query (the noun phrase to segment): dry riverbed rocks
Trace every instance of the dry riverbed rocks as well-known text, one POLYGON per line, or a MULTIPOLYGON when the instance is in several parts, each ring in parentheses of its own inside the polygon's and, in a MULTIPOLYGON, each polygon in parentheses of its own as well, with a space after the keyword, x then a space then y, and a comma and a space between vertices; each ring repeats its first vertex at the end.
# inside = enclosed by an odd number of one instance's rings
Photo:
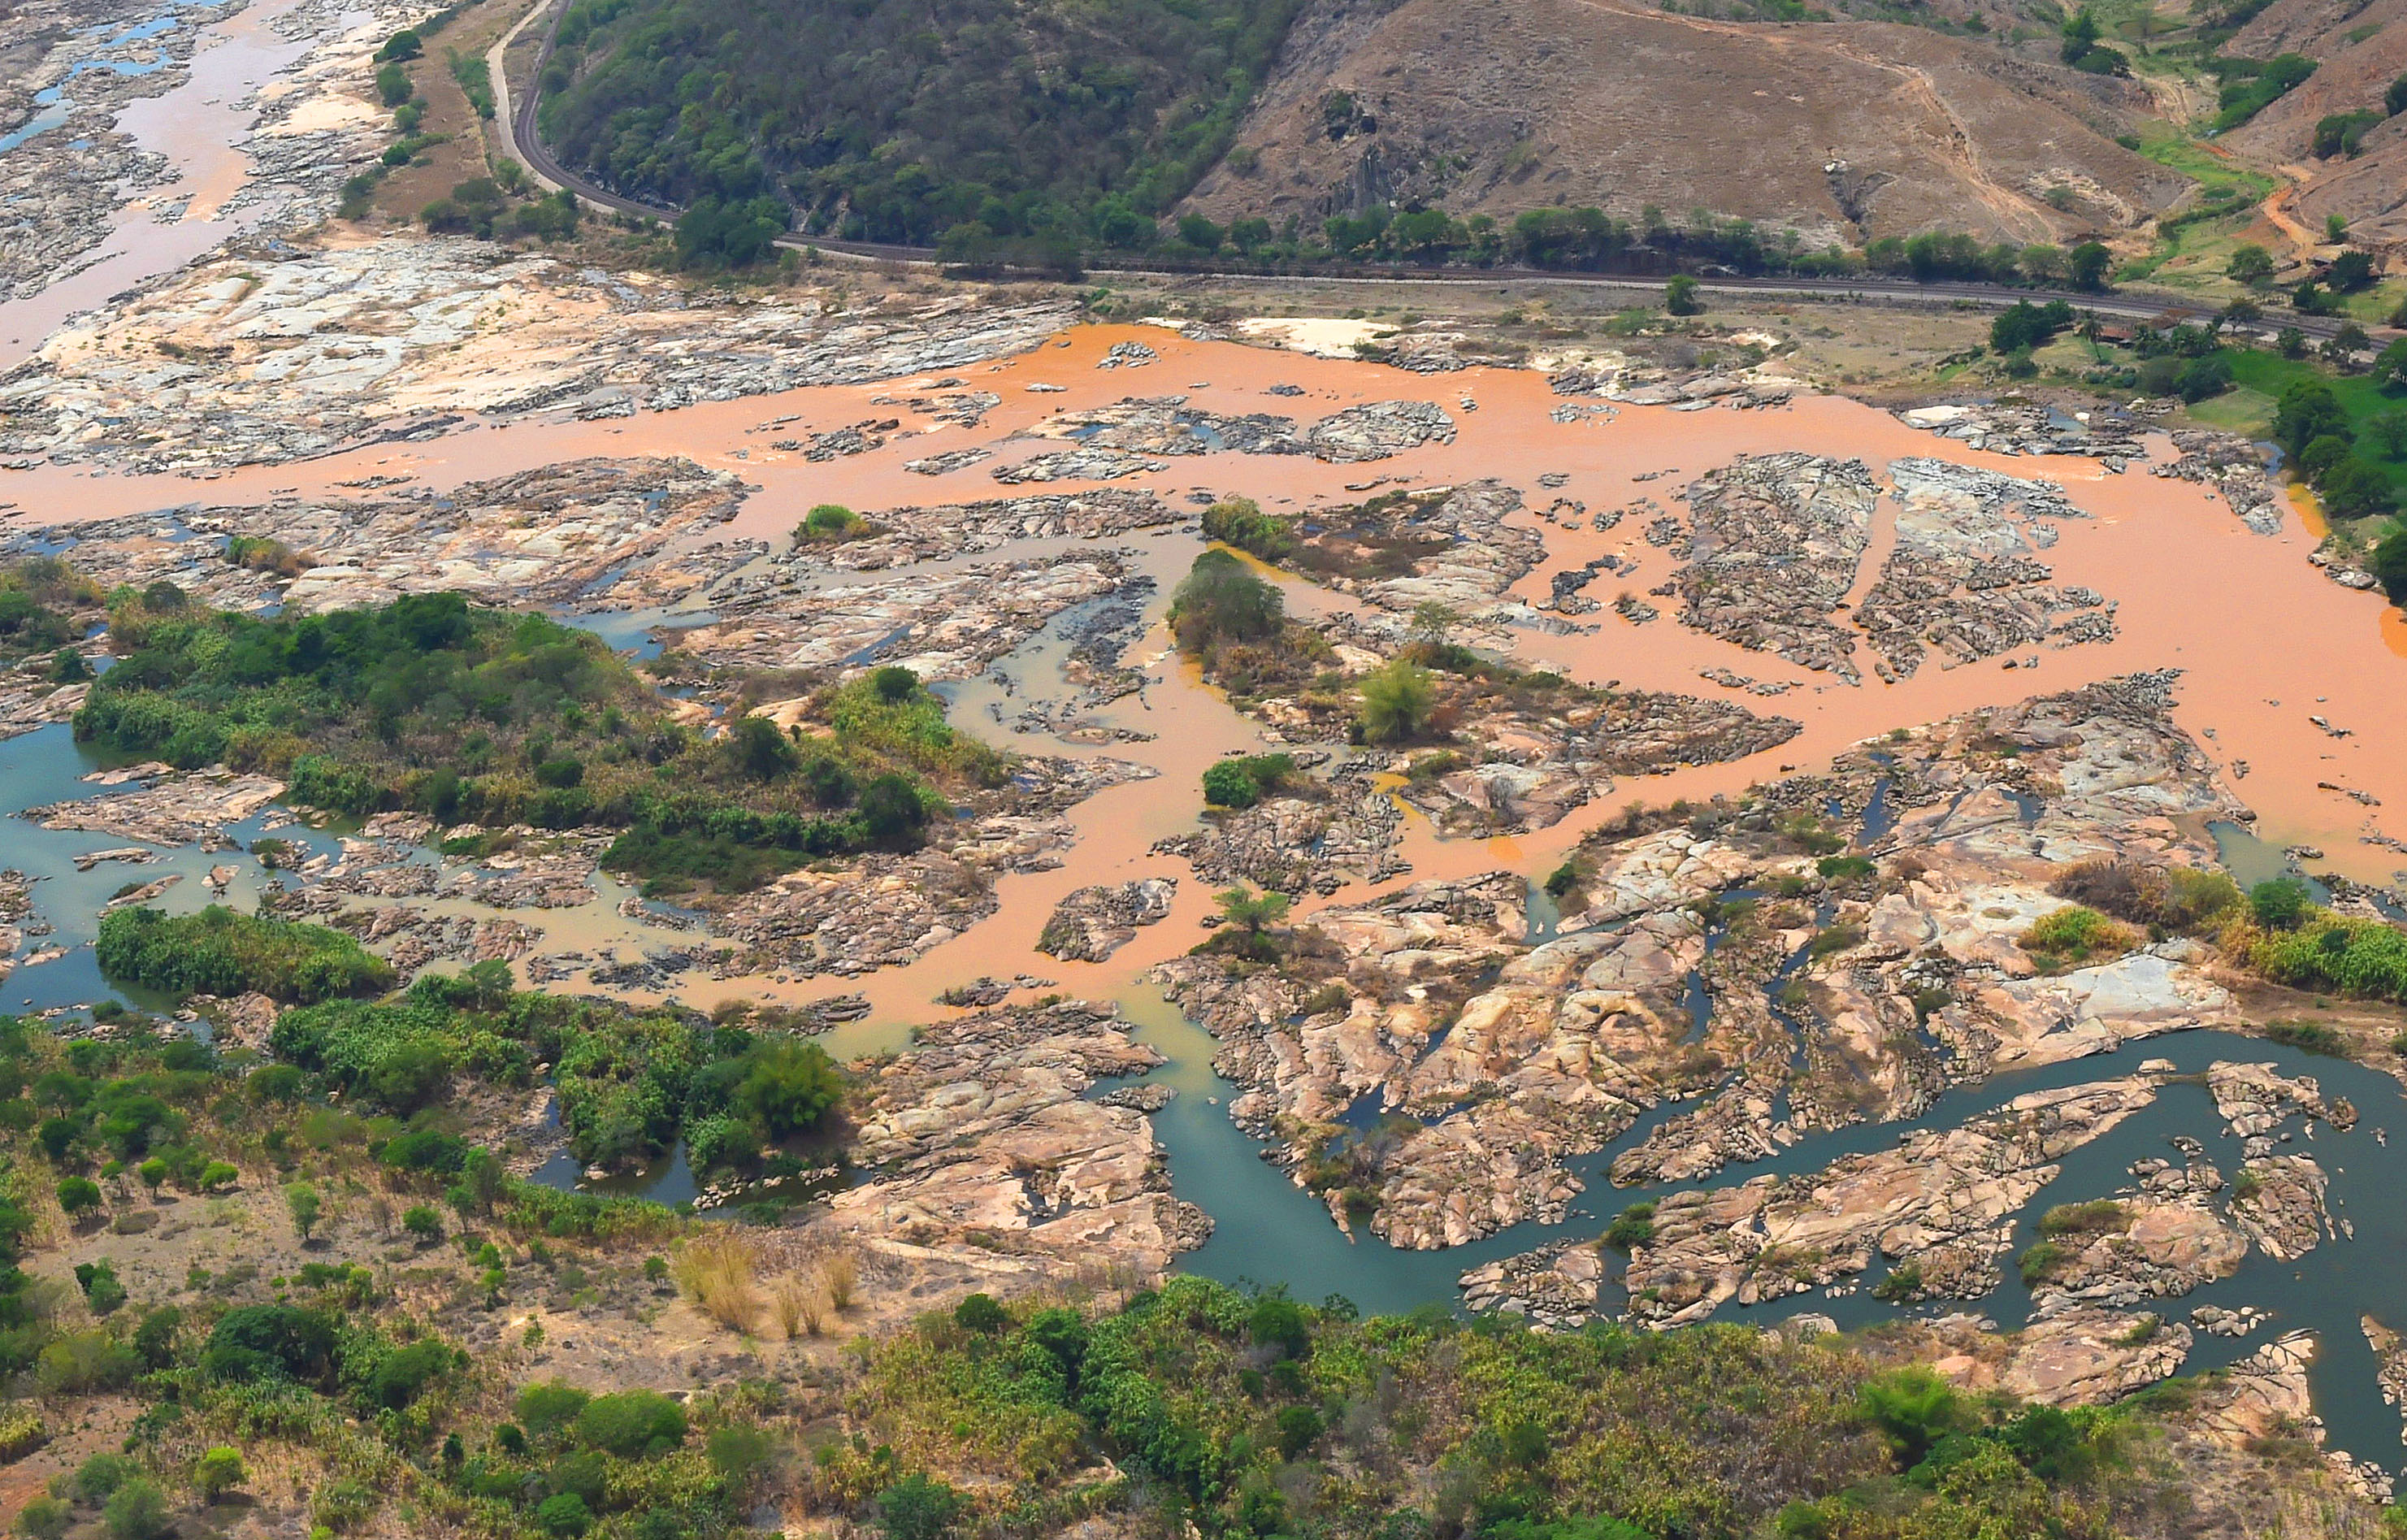
POLYGON ((856 1233, 933 1247, 1041 1253, 1157 1273, 1175 1255, 1201 1244, 1211 1225, 1201 1210, 1170 1195, 1165 1159, 1143 1110, 1085 1098, 1097 1080, 1140 1074, 1164 1062, 1157 1051, 1132 1043, 1112 1008, 1075 1002, 967 1017, 923 1029, 911 1047, 885 1061, 856 1066, 868 1087, 852 1153, 871 1179, 832 1199, 831 1219, 856 1233))
MULTIPOLYGON (((1532 947, 1518 878, 1422 884, 1363 905, 1323 909, 1295 927, 1274 968, 1195 956, 1161 966, 1153 976, 1221 1042, 1218 1067, 1247 1089, 1231 1111, 1336 1211, 1403 1247, 1455 1246, 1527 1219, 1559 1219, 1582 1184, 1570 1162, 1603 1148, 1664 1103, 1687 1103, 1613 1161, 1617 1185, 1690 1182, 1857 1120, 1900 1121, 2007 1063, 2052 1063, 2161 1032, 2237 1019, 2194 943, 2168 943, 2053 973, 2020 944, 2032 920, 2065 905, 2048 889, 2065 865, 2088 859, 2211 863, 2193 820, 2233 812, 2199 749, 2169 720, 2172 677, 2147 675, 1962 717, 1863 746, 1824 775, 1773 784, 1749 805, 1717 804, 1667 827, 1625 827, 1584 841, 1566 868, 1565 934, 1532 947), (1879 804, 1857 865, 1826 872, 1816 854, 1846 842, 1828 826, 1879 804)), ((2009 1219, 2047 1180, 2051 1135, 2016 1126, 1944 1133, 1862 1178, 1934 1184, 1912 1199, 1928 1292, 1980 1293, 1996 1278, 2009 1219)), ((1757 1189, 1744 1214, 1698 1233, 1747 1233, 1740 1255, 1667 1262, 1648 1319, 1690 1319, 1730 1298, 1770 1298, 1861 1271, 1901 1219, 1893 1211, 1856 1231, 1794 1198, 1797 1236, 1773 1240, 1756 1216, 1774 1196, 1757 1189)), ((2035 1122, 2101 1132, 2153 1096, 2153 1079, 2118 1087, 2130 1104, 2044 1105, 2035 1122)), ((2175 1260, 2199 1237, 2168 1221, 2161 1249, 2175 1260)), ((2263 1202, 2282 1190, 2267 1162, 2263 1202)))
POLYGON ((706 295, 647 274, 578 271, 545 255, 515 255, 497 262, 491 245, 465 238, 405 236, 336 249, 224 257, 181 271, 53 335, 33 361, 0 384, 0 452, 143 471, 247 464, 318 454, 381 434, 438 432, 471 413, 491 420, 553 409, 593 418, 819 385, 862 382, 968 364, 1033 347, 1071 317, 1061 303, 993 304, 974 293, 841 312, 822 298, 706 295))
POLYGON ((1093 885, 1075 891, 1058 905, 1036 942, 1036 950, 1067 961, 1104 962, 1133 938, 1137 928, 1157 923, 1168 917, 1176 888, 1175 879, 1155 877, 1111 885, 1093 885))
POLYGON ((1889 471, 1899 509, 1896 545, 1854 619, 1871 635, 1884 678, 1909 677, 1933 650, 1946 667, 2040 646, 2061 647, 2114 637, 2113 609, 2095 590, 2049 584, 2051 570, 2032 553, 2055 541, 2054 520, 2086 517, 2050 483, 2014 478, 1923 457, 1893 461, 1889 471))
POLYGON ((1772 652, 1807 668, 1858 682, 1853 636, 1830 619, 1846 598, 1866 546, 1878 487, 1861 461, 1836 461, 1799 450, 1745 459, 1696 480, 1685 492, 1691 515, 1681 554, 1688 562, 1673 581, 1682 604, 1681 622, 1749 649, 1772 652))

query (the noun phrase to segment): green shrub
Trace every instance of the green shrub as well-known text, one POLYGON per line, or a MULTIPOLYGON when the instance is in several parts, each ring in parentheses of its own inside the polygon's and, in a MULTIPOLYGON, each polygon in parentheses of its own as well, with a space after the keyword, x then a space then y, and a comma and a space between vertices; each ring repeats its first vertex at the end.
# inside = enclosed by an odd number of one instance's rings
POLYGON ((576 1436, 584 1445, 628 1460, 663 1453, 682 1446, 688 1431, 685 1410, 675 1401, 656 1391, 637 1390, 594 1397, 577 1417, 576 1436))
POLYGON ((102 917, 94 953, 104 975, 178 993, 205 992, 228 996, 256 991, 279 1000, 307 1004, 338 996, 377 993, 392 987, 392 965, 363 949, 351 935, 324 927, 242 914, 214 904, 192 914, 174 917, 150 907, 121 907, 102 917))
POLYGON ((220 1446, 207 1449, 195 1463, 194 1482, 207 1502, 214 1504, 228 1492, 239 1489, 249 1478, 239 1451, 230 1447, 220 1446))
POLYGON ((74 1524, 74 1512, 66 1503, 51 1496, 36 1496, 21 1510, 16 1521, 16 1532, 31 1540, 64 1540, 74 1524))
POLYGON ((2129 929, 2091 909, 2076 905, 2043 916, 2018 937, 2020 946, 2046 967, 2070 968, 2083 966, 2094 958, 2118 956, 2138 945, 2141 938, 2129 929))
POLYGON ((2248 900, 2251 912, 2257 924, 2269 930, 2288 930, 2297 927, 2312 908, 2311 893, 2302 881, 2293 878, 2284 877, 2259 882, 2249 890, 2248 900))
POLYGON ((563 1380, 556 1379, 526 1386, 520 1392, 514 1408, 517 1422, 539 1436, 551 1436, 572 1426, 592 1398, 588 1392, 563 1380))
POLYGON ((2266 1024, 2262 1032, 2269 1040, 2315 1054, 2344 1059, 2354 1058, 2353 1044, 2345 1034, 2328 1025, 2308 1021, 2273 1021, 2266 1024))
POLYGON ((1239 810, 1256 806, 1265 795, 1283 785, 1296 772, 1293 758, 1281 752, 1268 755, 1232 757, 1217 762, 1204 772, 1201 782, 1207 806, 1239 810))
POLYGON ((1266 641, 1277 636, 1286 625, 1283 598, 1275 587, 1254 575, 1242 561, 1225 551, 1208 549, 1197 557, 1189 572, 1174 594, 1169 620, 1181 650, 1190 655, 1203 654, 1220 643, 1266 641))
POLYGON ((1968 1430, 1976 1421, 1973 1410, 1949 1383, 1924 1365, 1913 1365, 1879 1374, 1862 1385, 1859 1399, 1863 1415, 1882 1432, 1903 1466, 1918 1463, 1943 1437, 1968 1430))
POLYGON ((2035 1288, 2050 1279, 2071 1260, 2072 1253, 2066 1248, 2052 1241, 2041 1241, 2027 1248, 2018 1259, 2018 1271, 2026 1287, 2035 1288))
POLYGON ((876 1503, 881 1526, 890 1540, 937 1540, 948 1533, 966 1509, 966 1500, 950 1486, 916 1472, 880 1492, 876 1503))
POLYGON ((1251 499, 1238 498, 1211 505, 1203 512, 1202 524, 1204 537, 1246 551, 1267 562, 1276 562, 1292 553, 1296 544, 1292 520, 1266 515, 1251 499))
POLYGON ((158 1484, 146 1478, 136 1477, 127 1481, 107 1498, 103 1514, 103 1526, 110 1540, 157 1540, 170 1531, 166 1500, 158 1484))
POLYGON ((1433 679, 1428 669, 1398 658, 1364 678, 1359 687, 1360 724, 1365 740, 1374 743, 1398 743, 1416 739, 1429 729, 1437 706, 1433 679))
POLYGON ((575 1492, 561 1492, 546 1498, 536 1506, 536 1520, 547 1534, 572 1539, 583 1535, 591 1525, 592 1516, 584 1499, 575 1492))
POLYGON ((2076 1204, 2053 1205, 2041 1216, 2037 1227, 2042 1234, 2050 1237, 2118 1232, 2129 1228, 2131 1217, 2126 1205, 2116 1201, 2101 1199, 2076 1204))
POLYGON ((838 543, 865 537, 874 532, 874 526, 865 519, 842 505, 823 504, 813 506, 793 531, 792 541, 797 547, 808 544, 838 543))
POLYGON ((973 1292, 958 1303, 953 1312, 953 1319, 958 1326, 972 1333, 988 1335, 1000 1332, 1010 1324, 1010 1317, 1003 1305, 990 1295, 982 1292, 973 1292))
POLYGON ((1629 1205, 1612 1222, 1602 1235, 1602 1244, 1616 1250, 1627 1253, 1652 1241, 1655 1232, 1653 1222, 1657 1205, 1649 1200, 1629 1205))

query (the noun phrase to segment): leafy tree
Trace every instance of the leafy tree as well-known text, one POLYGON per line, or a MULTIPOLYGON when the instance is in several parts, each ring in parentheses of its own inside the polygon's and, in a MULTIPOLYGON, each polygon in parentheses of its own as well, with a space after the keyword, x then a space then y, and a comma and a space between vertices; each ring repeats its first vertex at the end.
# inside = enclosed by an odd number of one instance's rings
POLYGON ((1283 754, 1230 757, 1217 762, 1203 773, 1202 785, 1207 806, 1234 809, 1253 806, 1294 774, 1293 757, 1283 754))
POLYGON ((1011 1323, 1008 1313, 1001 1304, 984 1292, 973 1292, 958 1303, 953 1312, 953 1320, 963 1330, 982 1335, 991 1335, 1004 1330, 1011 1323))
POLYGON ((734 1093, 734 1102, 758 1120, 774 1140, 813 1129, 843 1099, 844 1080, 830 1056, 818 1044, 786 1039, 762 1044, 747 1058, 748 1068, 734 1093))
POLYGON ((63 1210, 73 1219, 78 1220, 98 1210, 102 1205, 103 1195, 97 1184, 86 1177, 76 1176, 61 1179, 56 1185, 56 1195, 63 1210))
POLYGON ((363 1390, 370 1402, 379 1406, 398 1411, 415 1402, 435 1379, 454 1370, 461 1360, 450 1348, 437 1340, 428 1338, 402 1347, 386 1355, 368 1376, 363 1390))
POLYGON ((388 107, 398 107, 408 101, 413 93, 414 88, 407 75, 399 63, 386 63, 376 75, 376 83, 381 104, 388 107))
POLYGON ((317 1312, 286 1305, 244 1306, 227 1312, 214 1325, 201 1363, 212 1378, 247 1380, 281 1376, 305 1383, 316 1383, 327 1374, 335 1344, 334 1323, 317 1312))
POLYGON ((406 28, 392 34, 379 49, 374 59, 378 63, 413 60, 422 55, 422 43, 420 36, 416 30, 406 28))
POLYGON ((2259 882, 2249 890, 2248 897, 2251 912, 2258 924, 2272 930, 2287 930, 2297 928, 2311 908, 2311 895, 2303 883, 2294 878, 2284 877, 2259 882))
POLYGON ((2313 439, 2299 452, 2298 464, 2301 473, 2314 484, 2322 485, 2329 472, 2348 457, 2352 450, 2351 441, 2338 434, 2326 434, 2313 439))
POLYGON ((1266 927, 1274 926, 1285 919, 1291 905, 1291 900, 1287 894, 1272 891, 1257 892, 1239 887, 1227 890, 1215 896, 1225 920, 1241 927, 1249 934, 1260 934, 1266 927))
POLYGON ((1222 760, 1206 768, 1202 777, 1202 787, 1207 806, 1236 809, 1252 806, 1260 800, 1260 790, 1255 778, 1242 763, 1232 760, 1222 760))
POLYGON ((1302 1359, 1311 1348, 1310 1320, 1303 1306, 1275 1289, 1258 1297, 1247 1318, 1247 1334, 1255 1346, 1274 1349, 1283 1358, 1302 1359))
POLYGON ((2274 271, 2274 262, 2270 252, 2263 247, 2250 243, 2243 243, 2235 248, 2227 264, 2227 274, 2234 280, 2253 286, 2261 285, 2270 280, 2274 271))
POLYGON ((780 199, 764 195, 737 201, 706 194, 693 202, 676 221, 674 243, 681 266, 746 268, 772 255, 776 241, 790 225, 791 212, 780 199))
POLYGON ((2185 401, 2194 403, 2217 395, 2229 389, 2233 382, 2233 371, 2229 359, 2223 353, 2218 351, 2190 361, 2183 369, 2176 383, 2176 390, 2185 401))
POLYGON ((2276 334, 2275 348, 2282 357, 2294 360, 2303 356, 2307 345, 2303 332, 2296 326, 2286 326, 2276 334))
POLYGON ((2317 438, 2331 435, 2346 441, 2348 435, 2347 417, 2331 387, 2321 379, 2304 378, 2286 386, 2279 398, 2272 434, 2295 458, 2317 438))
POLYGON ((539 1436, 551 1436, 572 1426, 592 1398, 584 1390, 557 1378, 549 1381, 529 1384, 521 1389, 515 1404, 515 1415, 518 1422, 539 1436))
POLYGON ((2390 511, 2395 500, 2388 480, 2380 471, 2357 456, 2350 455, 2326 472, 2318 490, 2327 511, 2338 519, 2361 519, 2390 511))
POLYGON ((2067 17, 2060 32, 2063 36, 2063 45, 2058 50, 2058 58, 2062 58, 2070 65, 2075 65, 2099 45, 2099 21, 2095 12, 2086 6, 2067 17))
POLYGON ((2378 541, 2371 553, 2371 569, 2393 603, 2407 606, 2407 531, 2395 531, 2378 541))
POLYGON ((733 749, 746 776, 757 782, 769 782, 795 768, 800 759, 789 736, 766 717, 748 713, 736 722, 733 733, 733 749))
POLYGON ((2370 110, 2354 110, 2324 116, 2314 127, 2311 143, 2311 154, 2319 159, 2345 156, 2353 158, 2359 152, 2364 133, 2383 121, 2383 115, 2370 110))
POLYGON ((147 1478, 137 1476, 125 1482, 110 1495, 103 1509, 103 1526, 109 1540, 158 1540, 171 1531, 165 1496, 158 1485, 147 1478))
POLYGON ((1427 669, 1399 658, 1363 679, 1359 689, 1360 699, 1360 720, 1365 738, 1374 743, 1407 742, 1426 731, 1435 712, 1436 699, 1433 679, 1427 669))
POLYGON ((322 1202, 320 1194, 314 1187, 305 1182, 296 1182, 288 1186, 285 1191, 289 1209, 296 1231, 305 1245, 309 1242, 322 1214, 322 1202))
POLYGON ((2072 282, 2080 289, 2091 291, 2101 289, 2112 259, 2112 252, 2101 243, 2092 241, 2074 246, 2068 256, 2068 273, 2072 282))
POLYGON ((175 1305, 156 1307, 147 1313, 135 1331, 132 1344, 147 1368, 156 1371, 175 1363, 177 1336, 182 1322, 182 1312, 175 1305))
POLYGON ((2407 389, 2407 336, 2388 343, 2376 357, 2371 372, 2374 381, 2386 389, 2407 389))
POLYGON ((432 1206, 418 1204, 404 1211, 401 1221, 404 1229, 422 1243, 431 1244, 441 1239, 443 1232, 440 1217, 432 1206))
POLYGON ((2394 407, 2376 414, 2366 424, 2369 435, 2380 446, 2386 457, 2396 460, 2407 455, 2407 408, 2394 407))
POLYGON ((239 1451, 230 1447, 219 1446, 207 1449, 195 1463, 194 1481, 207 1503, 214 1504, 227 1493, 242 1487, 249 1478, 239 1451))
POLYGON ((1178 236, 1183 242, 1207 254, 1218 253, 1224 240, 1224 231, 1214 221, 1202 214, 1190 213, 1177 221, 1178 236))
POLYGON ((2059 299, 2040 307, 2022 300, 2001 313, 1992 321, 1989 345, 1993 350, 2003 355, 2042 346, 2073 324, 2075 319, 2071 307, 2059 299))
POLYGON ((1699 295, 1700 288, 1698 280, 1686 275, 1673 277, 1666 284, 1665 307, 1668 315, 1687 317, 1702 313, 1704 307, 1699 295))
POLYGON ((856 804, 856 815, 871 843, 880 848, 899 849, 916 848, 931 816, 917 786, 907 777, 890 771, 873 778, 861 788, 856 804))
POLYGON ((1170 622, 1183 652, 1203 653, 1220 642, 1263 641, 1278 635, 1285 624, 1283 600, 1276 588, 1255 576, 1240 560, 1225 551, 1206 550, 1197 557, 1189 572, 1174 594, 1170 622))
POLYGON ((2354 321, 2343 321, 2323 346, 2323 354, 2337 365, 2345 368, 2352 366, 2355 355, 2370 346, 2370 337, 2361 326, 2354 321))
POLYGON ((1253 500, 1240 497, 1214 503, 1205 508, 1201 520, 1205 539, 1235 547, 1268 562, 1281 561, 1295 549, 1294 520, 1265 514, 1253 500))

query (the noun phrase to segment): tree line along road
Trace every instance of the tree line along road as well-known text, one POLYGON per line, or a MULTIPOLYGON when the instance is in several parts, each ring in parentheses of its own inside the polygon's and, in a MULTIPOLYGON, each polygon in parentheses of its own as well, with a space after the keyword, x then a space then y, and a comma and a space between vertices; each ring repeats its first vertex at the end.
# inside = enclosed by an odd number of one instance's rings
MULTIPOLYGON (((1969 305, 1994 308, 2063 299, 2101 317, 2146 321, 2173 318, 2208 319, 2214 310, 2185 297, 2123 291, 2085 293, 1973 282, 1921 282, 1887 278, 1700 277, 1699 288, 1706 293, 1797 296, 1845 303, 1932 307, 1969 305)), ((1306 284, 1404 284, 1440 286, 1561 285, 1661 294, 1667 278, 1503 266, 1476 269, 1417 269, 1334 264, 1300 271, 1217 263, 1170 268, 1103 257, 1083 260, 1088 269, 1152 278, 1237 277, 1259 282, 1306 284)), ((565 5, 554 9, 523 95, 510 89, 502 56, 508 44, 554 0, 537 0, 535 7, 491 51, 491 69, 503 109, 497 116, 506 152, 538 179, 604 209, 673 222, 681 211, 611 192, 567 170, 543 144, 536 124, 540 75, 550 57, 565 5)), ((934 249, 788 235, 775 243, 783 248, 923 266, 938 265, 934 249)), ((2347 318, 2286 314, 2256 324, 2270 342, 2276 326, 2291 326, 2317 341, 2333 337, 2347 318)))

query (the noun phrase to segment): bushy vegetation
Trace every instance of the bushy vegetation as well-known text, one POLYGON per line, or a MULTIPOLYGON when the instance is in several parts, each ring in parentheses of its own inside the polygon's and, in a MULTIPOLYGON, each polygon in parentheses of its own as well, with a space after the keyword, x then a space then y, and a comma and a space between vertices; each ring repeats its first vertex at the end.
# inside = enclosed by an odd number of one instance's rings
POLYGON ((2213 122, 2214 131, 2220 133, 2241 125, 2310 77, 2317 67, 2314 60, 2296 53, 2284 53, 2265 62, 2242 58, 2211 58, 2205 63, 2221 79, 2218 111, 2213 122))
POLYGON ((2139 945, 2142 938, 2130 929, 2092 909, 2075 904, 2043 916, 2017 938, 2019 946, 2050 971, 2076 968, 2119 956, 2139 945))
POLYGON ((2251 966, 2269 979, 2300 989, 2407 1004, 2407 934, 2380 920, 2349 918, 2317 908, 2291 928, 2267 931, 2257 936, 2246 951, 2251 966))
POLYGON ((1229 545, 1269 562, 1276 562, 1292 553, 1296 546, 1295 520, 1264 513, 1252 499, 1237 498, 1207 506, 1201 519, 1204 538, 1229 545))
MULTIPOLYGON (((278 1058, 306 1071, 325 1088, 377 1111, 406 1117, 446 1102, 458 1077, 500 1089, 533 1087, 537 1064, 549 1062, 571 1149, 582 1162, 618 1168, 648 1163, 682 1136, 695 1170, 754 1169, 764 1148, 819 1133, 843 1096, 843 1078, 822 1048, 782 1033, 755 1031, 736 1017, 717 1023, 677 1010, 633 1011, 610 1003, 510 991, 505 967, 483 965, 464 976, 424 977, 404 994, 382 1003, 335 1002, 285 1012, 272 1029, 270 1044, 278 1058)), ((474 1176, 475 1152, 455 1139, 410 1134, 384 1152, 386 1162, 452 1177, 474 1176)))
POLYGON ((1209 806, 1238 809, 1253 806, 1297 774, 1293 757, 1283 753, 1263 755, 1232 757, 1217 762, 1203 773, 1202 783, 1205 802, 1209 806))
POLYGON ((2069 865, 2050 883, 2049 891, 2076 905, 2146 929, 2153 934, 2210 934, 2244 905, 2240 887, 2226 875, 2180 865, 2158 866, 2136 862, 2102 858, 2069 865))
POLYGON ((231 996, 255 991, 284 1002, 310 1003, 342 996, 381 992, 393 983, 392 967, 341 931, 261 916, 247 916, 213 904, 194 913, 172 917, 150 907, 121 907, 103 916, 94 948, 103 975, 180 994, 199 992, 231 996))
POLYGON ((567 11, 541 89, 546 140, 610 187, 698 208, 798 207, 808 229, 854 238, 937 245, 971 257, 989 248, 1056 250, 1149 245, 1160 216, 1220 156, 1295 8, 1292 0, 1108 0, 1093 6, 1004 9, 989 0, 947 0, 932 9, 880 0, 766 7, 756 0, 582 0, 567 11))
POLYGON ((1002 782, 1004 761, 944 722, 942 706, 906 670, 891 669, 812 695, 809 716, 826 729, 813 735, 747 715, 714 740, 677 723, 658 692, 597 638, 542 617, 473 608, 458 594, 410 595, 380 607, 273 621, 192 606, 168 591, 112 595, 111 640, 121 661, 94 686, 76 719, 77 736, 122 753, 158 756, 186 767, 219 762, 285 777, 293 802, 356 815, 406 806, 445 822, 624 829, 604 863, 669 892, 705 882, 738 891, 816 857, 915 848, 953 791, 1002 782))
POLYGON ((849 1413, 886 1431, 884 1447, 832 1445, 810 1477, 813 1506, 882 1516, 890 1533, 1054 1529, 1069 1515, 1127 1505, 1212 1533, 1607 1537, 1669 1535, 2103 1535, 2110 1490, 2130 1476, 2126 1431, 2141 1414, 2112 1410, 2059 1411, 1968 1400, 1924 1368, 1883 1369, 1841 1338, 1793 1346, 1745 1329, 1714 1325, 1658 1335, 1605 1325, 1549 1335, 1498 1319, 1464 1327, 1442 1310, 1358 1322, 1342 1300, 1310 1308, 1273 1291, 1252 1294, 1182 1276, 1100 1316, 1039 1306, 935 1315, 872 1350, 849 1413))
POLYGON ((82 662, 71 646, 84 634, 86 622, 103 600, 98 587, 54 558, 40 557, 20 561, 0 571, 0 663, 11 663, 32 656, 54 654, 53 678, 62 668, 71 668, 70 678, 83 677, 82 662))

